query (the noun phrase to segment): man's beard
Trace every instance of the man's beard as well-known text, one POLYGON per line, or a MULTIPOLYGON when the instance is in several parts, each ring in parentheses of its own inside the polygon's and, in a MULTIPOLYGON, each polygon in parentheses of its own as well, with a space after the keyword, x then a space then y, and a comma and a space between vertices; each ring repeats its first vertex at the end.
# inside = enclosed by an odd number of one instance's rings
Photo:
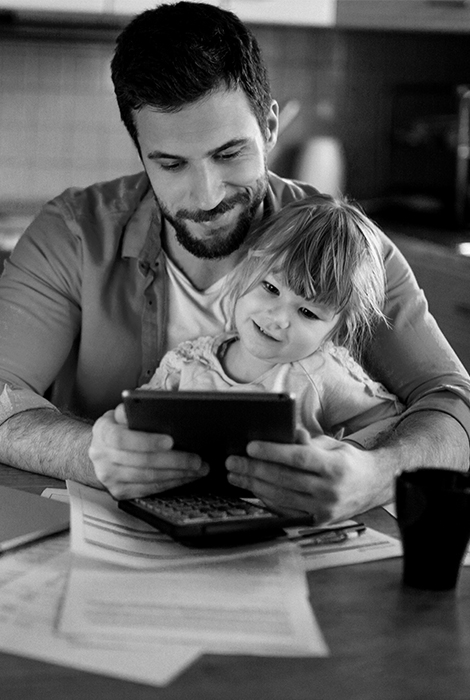
POLYGON ((175 215, 171 214, 161 202, 156 198, 164 217, 173 227, 176 233, 176 238, 180 245, 197 258, 206 259, 218 259, 227 257, 240 248, 247 236, 252 222, 260 205, 263 201, 267 190, 268 182, 267 173, 259 179, 254 190, 251 194, 247 191, 242 191, 224 200, 212 210, 208 211, 199 210, 194 212, 184 209, 178 210, 175 215), (222 237, 217 234, 216 229, 209 240, 201 240, 191 234, 185 221, 200 223, 212 221, 222 214, 234 208, 237 204, 242 204, 243 208, 232 231, 222 237))

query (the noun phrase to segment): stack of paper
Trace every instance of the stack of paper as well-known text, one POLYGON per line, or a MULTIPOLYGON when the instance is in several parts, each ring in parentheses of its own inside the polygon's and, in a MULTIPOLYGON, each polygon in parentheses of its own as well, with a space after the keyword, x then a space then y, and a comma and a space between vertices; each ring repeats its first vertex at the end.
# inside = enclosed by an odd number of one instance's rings
POLYGON ((72 552, 77 554, 69 576, 59 629, 73 639, 88 643, 90 639, 130 646, 158 642, 199 645, 201 652, 276 655, 326 655, 327 649, 309 603, 309 592, 298 549, 288 542, 248 545, 230 549, 194 549, 180 545, 148 525, 122 512, 107 493, 71 483, 69 487, 72 507, 72 552))
MULTIPOLYGON (((89 639, 87 644, 76 644, 59 633, 56 624, 71 558, 68 551, 47 560, 42 566, 28 567, 20 576, 18 572, 24 562, 19 554, 11 555, 11 561, 4 568, 11 567, 12 575, 9 583, 0 588, 0 623, 2 631, 0 638, 0 649, 6 652, 113 677, 159 686, 167 684, 200 656, 200 648, 189 645, 153 644, 147 649, 97 645, 94 639, 89 639)), ((38 545, 44 555, 42 560, 47 559, 47 552, 44 545, 38 545)))
POLYGON ((304 571, 295 546, 272 543, 222 550, 192 550, 176 543, 145 524, 120 511, 109 494, 70 483, 72 546, 70 552, 68 537, 62 536, 3 557, 0 563, 0 622, 2 629, 0 650, 102 674, 159 686, 167 684, 203 653, 321 656, 329 653, 309 603, 304 571))
POLYGON ((67 535, 59 536, 3 556, 0 562, 0 650, 116 677, 157 685, 165 685, 203 653, 255 654, 293 656, 325 656, 328 650, 309 602, 304 570, 349 564, 402 554, 399 542, 369 529, 356 540, 339 544, 310 547, 276 541, 220 550, 200 550, 187 548, 120 510, 108 493, 69 482, 71 509, 71 549, 67 535))

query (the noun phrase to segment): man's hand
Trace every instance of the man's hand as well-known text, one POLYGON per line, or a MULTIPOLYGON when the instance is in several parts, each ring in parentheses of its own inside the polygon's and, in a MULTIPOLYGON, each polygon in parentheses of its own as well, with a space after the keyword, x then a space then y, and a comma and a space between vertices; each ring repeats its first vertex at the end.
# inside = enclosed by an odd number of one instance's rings
POLYGON ((289 514, 308 513, 313 515, 317 523, 333 522, 353 517, 374 507, 390 502, 394 496, 395 477, 400 471, 423 466, 448 468, 466 471, 469 467, 469 443, 467 435, 461 425, 451 417, 436 411, 422 412, 410 414, 390 432, 379 436, 375 445, 365 451, 349 443, 324 436, 310 438, 304 430, 298 431, 297 445, 286 445, 252 441, 247 448, 248 457, 229 457, 226 463, 231 483, 250 490, 274 510, 289 514))
POLYGON ((304 430, 298 430, 296 445, 288 445, 265 442, 251 442, 246 450, 251 458, 231 457, 227 459, 228 479, 232 484, 249 489, 269 507, 278 512, 294 515, 305 513, 313 514, 317 523, 324 523, 346 519, 373 506, 379 496, 380 488, 374 467, 374 460, 371 454, 350 444, 325 436, 320 436, 310 439, 304 430))
POLYGON ((114 498, 119 499, 148 495, 190 482, 207 474, 208 468, 197 455, 172 451, 173 441, 170 436, 131 430, 128 427, 122 403, 113 411, 109 411, 97 420, 93 427, 89 456, 94 466, 96 476, 114 498))

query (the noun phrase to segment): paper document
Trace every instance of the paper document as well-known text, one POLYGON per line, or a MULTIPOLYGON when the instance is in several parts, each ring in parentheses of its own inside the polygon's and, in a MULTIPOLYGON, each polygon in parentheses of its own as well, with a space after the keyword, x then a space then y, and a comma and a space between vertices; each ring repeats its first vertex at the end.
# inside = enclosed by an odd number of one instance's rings
POLYGON ((70 497, 67 488, 56 488, 48 487, 41 492, 41 496, 53 500, 57 500, 66 503, 70 503, 70 497))
MULTIPOLYGON (((343 542, 331 544, 314 545, 309 548, 308 541, 304 544, 300 543, 298 545, 301 550, 304 567, 308 571, 360 563, 390 558, 398 557, 402 555, 401 543, 399 539, 389 536, 370 528, 366 528, 362 534, 353 539, 347 539, 343 542)), ((338 527, 355 521, 346 521, 335 526, 338 527)))
POLYGON ((245 553, 255 554, 276 548, 280 545, 277 540, 227 548, 190 548, 176 542, 171 538, 143 521, 120 510, 109 493, 69 481, 67 483, 71 504, 71 548, 74 553, 89 558, 131 568, 163 568, 189 563, 221 561, 236 558, 245 553))
MULTIPOLYGON (((326 655, 328 651, 308 601, 308 590, 302 569, 285 561, 277 567, 263 567, 251 550, 242 577, 238 577, 237 552, 232 552, 227 562, 232 568, 220 576, 216 599, 212 595, 214 583, 221 571, 211 572, 210 567, 218 568, 220 564, 201 567, 185 564, 166 572, 160 571, 161 560, 155 572, 145 568, 117 567, 100 561, 98 556, 85 562, 69 552, 70 536, 66 533, 0 557, 0 647, 2 651, 118 678, 159 686, 165 686, 206 651, 227 652, 309 655, 326 655), (159 591, 159 598, 148 616, 144 613, 151 591, 159 591), (161 620, 157 613, 160 601, 165 612, 161 620), (186 614, 192 609, 187 600, 194 604, 194 614, 186 619, 186 614), (245 593, 246 602, 240 606, 239 593, 245 593), (198 567, 203 576, 190 577, 198 567), (91 619, 82 619, 87 611, 92 611, 91 619), (154 576, 164 576, 161 587, 154 576), (60 611, 63 605, 68 617, 61 617, 60 611), (204 647, 199 636, 200 628, 204 633, 204 647)), ((139 541, 140 533, 118 528, 116 533, 107 514, 88 505, 84 510, 92 516, 88 534, 92 551, 107 552, 110 544, 105 533, 111 534, 111 553, 120 537, 127 542, 124 553, 139 541), (96 535, 100 544, 95 548, 93 541, 96 535)), ((152 529, 152 536, 158 540, 160 534, 152 529)), ((45 497, 56 497, 52 491, 45 493, 45 497)), ((66 493, 59 493, 60 500, 66 500, 66 493)), ((149 542, 143 537, 144 551, 149 542)), ((120 517, 128 517, 118 511, 120 517)))
MULTIPOLYGON (((156 686, 166 685, 200 656, 200 647, 187 645, 153 644, 141 649, 115 648, 111 645, 98 647, 90 637, 85 645, 61 637, 55 628, 59 606, 70 564, 70 554, 66 552, 50 559, 42 566, 36 566, 0 588, 0 647, 2 651, 82 670, 156 686)), ((3 565, 3 557, 0 563, 0 573, 3 565)))
MULTIPOLYGON (((164 568, 185 563, 220 561, 238 557, 243 553, 258 553, 272 550, 280 546, 283 539, 228 549, 203 549, 189 548, 176 542, 150 525, 121 511, 108 493, 72 482, 67 483, 71 499, 71 545, 74 552, 86 557, 134 568, 164 568)), ((298 545, 298 549, 302 556, 304 570, 312 570, 401 556, 400 541, 368 528, 366 532, 353 542, 308 548, 298 545)), ((289 529, 294 534, 298 529, 289 529)))
POLYGON ((325 655, 327 649, 308 600, 309 593, 303 566, 297 548, 286 540, 230 548, 192 549, 175 542, 145 523, 119 510, 110 495, 72 482, 68 484, 71 498, 71 541, 76 563, 71 570, 60 623, 60 630, 74 637, 94 639, 101 637, 128 644, 162 640, 192 644, 198 643, 207 651, 218 653, 238 653, 300 655, 325 655))
POLYGON ((158 641, 199 645, 207 652, 216 653, 296 656, 309 655, 324 656, 328 651, 309 604, 306 578, 294 549, 287 545, 274 551, 223 562, 184 565, 164 571, 160 570, 149 571, 122 569, 83 560, 77 562, 71 569, 59 627, 61 631, 81 640, 109 639, 127 644, 144 645, 158 641))
POLYGON ((395 518, 396 518, 396 508, 394 503, 390 503, 388 504, 383 506, 383 509, 395 518))
POLYGON ((69 548, 69 533, 67 532, 40 541, 10 552, 3 553, 0 558, 0 592, 2 591, 2 587, 18 578, 35 570, 37 566, 44 564, 54 558, 59 554, 66 552, 69 548))

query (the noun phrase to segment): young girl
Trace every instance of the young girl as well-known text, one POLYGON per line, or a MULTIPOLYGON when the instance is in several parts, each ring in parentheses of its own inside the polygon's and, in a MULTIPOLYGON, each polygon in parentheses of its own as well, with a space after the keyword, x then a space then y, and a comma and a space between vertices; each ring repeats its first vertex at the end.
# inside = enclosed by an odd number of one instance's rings
POLYGON ((297 422, 313 436, 322 433, 341 438, 376 423, 382 428, 403 411, 398 399, 370 377, 353 357, 359 358, 376 321, 383 317, 385 279, 377 227, 355 206, 344 199, 335 199, 327 195, 316 195, 292 203, 270 218, 256 234, 256 240, 248 242, 249 252, 228 279, 229 298, 234 330, 214 337, 203 337, 182 343, 166 354, 151 381, 142 388, 176 390, 235 390, 285 392, 296 394, 297 422))

